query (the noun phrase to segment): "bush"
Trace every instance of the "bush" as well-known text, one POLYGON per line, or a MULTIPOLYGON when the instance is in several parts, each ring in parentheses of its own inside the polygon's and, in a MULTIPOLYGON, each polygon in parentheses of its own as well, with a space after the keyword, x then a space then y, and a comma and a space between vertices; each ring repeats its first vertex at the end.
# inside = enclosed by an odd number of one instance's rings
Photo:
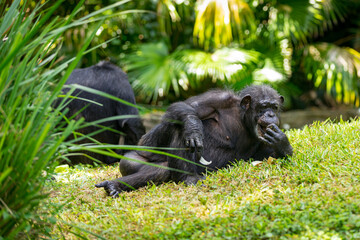
POLYGON ((27 1, 14 0, 9 7, 0 6, 0 150, 0 239, 5 238, 11 239, 27 233, 32 239, 35 235, 43 234, 48 235, 48 230, 44 224, 51 223, 51 218, 45 217, 48 211, 47 209, 41 210, 38 204, 47 196, 42 190, 43 185, 53 171, 57 159, 65 148, 66 139, 82 122, 69 121, 66 126, 60 124, 61 116, 58 109, 52 109, 52 104, 58 95, 61 88, 88 46, 96 32, 96 28, 86 40, 76 57, 62 63, 58 54, 63 41, 62 34, 71 27, 97 20, 104 20, 100 18, 89 20, 104 9, 88 15, 78 20, 74 20, 74 17, 84 2, 84 0, 80 1, 67 18, 54 17, 53 13, 61 4, 63 0, 41 3, 34 6, 27 1))

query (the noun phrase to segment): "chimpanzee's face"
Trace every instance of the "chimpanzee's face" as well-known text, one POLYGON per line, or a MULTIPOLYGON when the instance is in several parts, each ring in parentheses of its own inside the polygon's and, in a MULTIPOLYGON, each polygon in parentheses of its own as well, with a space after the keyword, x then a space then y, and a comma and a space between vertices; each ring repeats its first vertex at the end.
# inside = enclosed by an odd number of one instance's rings
POLYGON ((270 124, 274 124, 278 126, 279 126, 279 116, 278 118, 280 107, 280 103, 279 99, 265 99, 254 103, 255 105, 253 111, 254 109, 254 123, 256 123, 254 131, 257 137, 263 137, 266 131, 266 129, 270 124))
POLYGON ((263 137, 266 131, 267 127, 272 127, 268 125, 274 124, 278 126, 280 125, 279 118, 279 112, 284 99, 283 97, 276 94, 271 94, 267 96, 255 96, 247 95, 241 99, 241 105, 244 111, 245 109, 245 125, 252 134, 258 138, 263 137))

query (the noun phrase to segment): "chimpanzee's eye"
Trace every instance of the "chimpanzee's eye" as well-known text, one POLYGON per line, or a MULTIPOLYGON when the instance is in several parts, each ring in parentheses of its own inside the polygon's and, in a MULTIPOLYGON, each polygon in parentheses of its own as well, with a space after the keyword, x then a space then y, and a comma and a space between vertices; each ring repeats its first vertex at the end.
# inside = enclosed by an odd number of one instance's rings
POLYGON ((279 111, 279 106, 276 104, 271 104, 270 108, 271 106, 271 110, 272 109, 275 111, 279 111))

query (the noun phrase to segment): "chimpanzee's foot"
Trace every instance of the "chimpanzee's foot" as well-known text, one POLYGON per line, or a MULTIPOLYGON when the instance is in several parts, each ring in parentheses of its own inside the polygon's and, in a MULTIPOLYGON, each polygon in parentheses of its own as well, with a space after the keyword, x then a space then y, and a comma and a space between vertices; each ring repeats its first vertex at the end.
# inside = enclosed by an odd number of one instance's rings
POLYGON ((123 189, 121 189, 121 183, 115 180, 111 181, 105 181, 95 185, 95 186, 99 188, 103 187, 107 193, 109 195, 114 198, 117 198, 122 191, 123 193, 123 189))

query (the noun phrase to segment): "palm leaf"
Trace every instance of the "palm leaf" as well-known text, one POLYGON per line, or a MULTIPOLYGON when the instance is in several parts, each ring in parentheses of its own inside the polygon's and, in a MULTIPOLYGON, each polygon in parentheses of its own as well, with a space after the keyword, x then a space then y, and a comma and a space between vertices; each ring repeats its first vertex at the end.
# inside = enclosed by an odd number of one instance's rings
POLYGON ((317 36, 322 34, 327 30, 340 21, 344 21, 344 17, 348 12, 352 1, 321 0, 280 0, 271 8, 269 15, 269 32, 273 35, 272 39, 286 37, 297 43, 307 43, 307 37, 317 36))
POLYGON ((180 89, 187 91, 189 88, 196 89, 198 84, 205 79, 210 79, 214 82, 221 81, 224 83, 229 82, 241 81, 247 78, 256 67, 260 54, 256 51, 232 48, 224 48, 216 50, 213 54, 199 50, 189 49, 178 49, 174 52, 170 54, 165 43, 159 43, 155 44, 151 43, 141 45, 138 51, 132 54, 128 57, 126 67, 134 89, 142 99, 148 102, 152 101, 154 104, 158 99, 158 97, 162 97, 168 94, 170 89, 174 90, 176 96, 180 96, 180 89))
POLYGON ((255 83, 271 83, 283 81, 287 79, 287 78, 283 71, 283 68, 277 66, 274 62, 272 58, 267 58, 266 57, 264 66, 260 69, 255 70, 253 73, 253 78, 255 83))
POLYGON ((181 19, 181 18, 178 12, 177 12, 175 3, 171 0, 159 0, 157 6, 157 16, 160 29, 161 32, 168 35, 171 34, 173 29, 176 28, 181 28, 181 24, 179 23, 181 19))
POLYGON ((256 51, 232 48, 221 48, 212 53, 205 52, 200 50, 185 50, 182 57, 182 62, 184 62, 186 71, 189 76, 196 81, 200 82, 205 79, 210 78, 214 82, 218 81, 227 82, 233 82, 245 80, 251 72, 257 65, 258 60, 260 54, 256 51))
POLYGON ((304 66, 304 70, 309 80, 312 80, 317 88, 323 88, 330 94, 336 97, 337 101, 359 106, 359 86, 360 70, 360 53, 351 48, 345 47, 341 47, 328 43, 318 43, 305 47, 303 53, 302 65, 304 66))
POLYGON ((309 34, 309 30, 320 24, 323 19, 321 12, 321 4, 312 5, 308 0, 295 0, 293 1, 278 1, 274 8, 271 8, 269 15, 269 31, 272 36, 270 39, 274 40, 277 39, 281 39, 285 37, 290 39, 295 43, 299 42, 304 43, 307 41, 306 38, 309 34))
POLYGON ((196 9, 196 17, 193 34, 195 44, 208 50, 212 47, 218 48, 222 46, 227 46, 235 39, 244 45, 245 39, 249 40, 249 36, 256 30, 254 15, 248 4, 242 0, 199 0, 196 9))
POLYGON ((140 94, 140 98, 144 99, 147 102, 151 102, 155 103, 158 99, 158 97, 162 97, 167 94, 172 86, 177 96, 179 95, 179 84, 177 80, 185 75, 181 69, 177 59, 178 52, 171 53, 170 55, 167 46, 163 42, 158 43, 141 44, 139 50, 128 56, 126 63, 127 63, 126 68, 135 91, 140 94))

